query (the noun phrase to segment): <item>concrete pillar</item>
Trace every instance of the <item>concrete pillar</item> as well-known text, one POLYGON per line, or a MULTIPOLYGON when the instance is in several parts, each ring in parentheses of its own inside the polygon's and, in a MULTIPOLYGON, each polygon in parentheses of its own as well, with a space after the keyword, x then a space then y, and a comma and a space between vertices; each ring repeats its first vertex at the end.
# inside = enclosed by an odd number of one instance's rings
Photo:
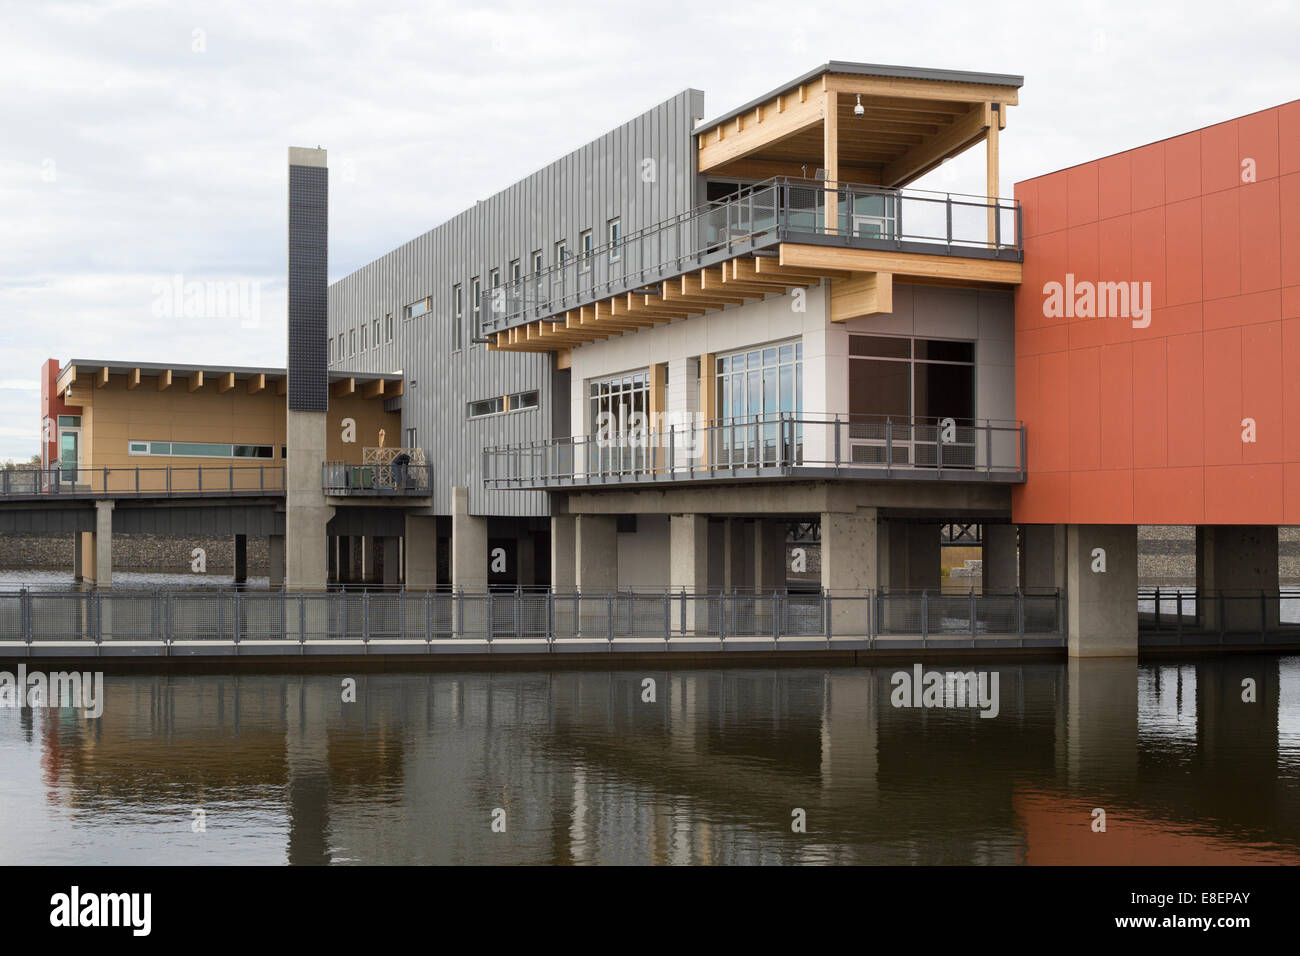
POLYGON ((897 591, 940 591, 942 587, 942 561, 940 532, 941 526, 937 523, 911 523, 896 521, 880 522, 878 534, 878 553, 881 566, 877 582, 873 587, 882 587, 897 591))
POLYGON ((84 543, 84 532, 77 531, 73 533, 74 554, 73 569, 74 582, 81 582, 84 577, 84 570, 85 552, 84 543))
POLYGON ((616 590, 618 582, 617 539, 617 517, 610 515, 591 515, 583 514, 577 516, 575 531, 575 582, 578 589, 583 592, 616 590))
POLYGON ((685 592, 688 596, 684 618, 686 632, 695 631, 697 624, 697 607, 701 609, 700 626, 708 626, 702 603, 689 597, 708 594, 709 554, 709 523, 706 515, 694 514, 671 515, 669 529, 669 547, 670 553, 669 570, 670 590, 675 596, 685 592))
POLYGON ((723 571, 722 588, 728 591, 745 591, 753 588, 754 558, 755 539, 753 527, 754 523, 740 518, 727 518, 724 523, 723 538, 723 571))
POLYGON ((94 534, 94 578, 96 586, 100 588, 111 588, 113 583, 112 560, 112 515, 114 508, 114 502, 110 500, 96 501, 96 530, 94 534))
MULTIPOLYGON (((821 569, 822 587, 833 596, 867 597, 867 592, 878 587, 878 516, 876 508, 860 508, 854 513, 822 513, 821 518, 821 569)), ((840 636, 867 634, 868 601, 844 600, 832 602, 832 634, 840 636)))
POLYGON ((1067 573, 1066 586, 1068 645, 1070 657, 1131 657, 1137 654, 1138 612, 1137 530, 1135 525, 1069 525, 1067 529, 1067 573))
POLYGON ((551 588, 553 593, 562 594, 571 593, 577 587, 576 568, 576 517, 571 515, 553 515, 551 519, 551 559, 550 563, 551 575, 551 588))
POLYGON ((1196 536, 1196 585, 1199 593, 1205 595, 1198 607, 1198 615, 1204 628, 1215 632, 1258 633, 1261 629, 1274 630, 1279 626, 1279 564, 1278 531, 1277 526, 1198 526, 1196 536))
POLYGON ((374 584, 379 582, 378 556, 379 546, 379 539, 372 535, 360 536, 358 540, 360 555, 360 581, 365 584, 374 584))
POLYGON ((754 568, 753 578, 756 590, 762 593, 785 590, 787 577, 786 550, 787 524, 783 520, 763 518, 755 521, 753 546, 754 568))
POLYGON ((247 535, 241 534, 235 534, 233 544, 234 557, 233 564, 233 583, 239 585, 247 583, 247 535))
POLYGON ((337 581, 342 584, 353 583, 352 539, 344 534, 337 537, 337 581))
POLYGON ((406 586, 409 589, 434 589, 437 584, 437 517, 412 515, 407 514, 405 521, 406 586))
POLYGON ((381 567, 381 583, 386 587, 397 588, 401 583, 401 568, 400 537, 390 536, 386 536, 373 540, 377 542, 380 553, 379 563, 381 567))
POLYGON ((1026 524, 1020 526, 1019 580, 1021 589, 1028 593, 1057 590, 1065 588, 1066 574, 1066 533, 1064 525, 1042 524, 1026 524))
POLYGON ((984 524, 983 529, 982 568, 982 588, 985 593, 998 593, 1014 591, 1019 586, 1019 563, 1017 551, 1017 526, 1010 524, 984 524))
POLYGON ((519 586, 526 588, 531 588, 536 584, 535 577, 535 541, 531 532, 523 532, 517 537, 516 546, 516 579, 519 586))
POLYGON ((469 514, 468 488, 462 487, 452 487, 452 500, 451 576, 453 588, 470 592, 486 592, 488 588, 488 538, 486 518, 469 514))
POLYGON ((269 585, 271 589, 278 589, 283 586, 285 577, 285 537, 281 535, 270 535, 268 541, 269 585))
POLYGON ((326 413, 289 409, 286 421, 286 442, 289 454, 286 469, 286 581, 288 589, 324 589, 327 583, 328 565, 328 543, 327 526, 334 513, 334 508, 326 503, 322 487, 322 466, 326 456, 326 413))

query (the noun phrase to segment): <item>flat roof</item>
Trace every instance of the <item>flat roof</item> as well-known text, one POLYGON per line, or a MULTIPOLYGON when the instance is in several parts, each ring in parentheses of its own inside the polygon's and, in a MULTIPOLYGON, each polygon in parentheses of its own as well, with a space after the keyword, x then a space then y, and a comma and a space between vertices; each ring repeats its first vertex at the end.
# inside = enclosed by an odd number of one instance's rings
MULTIPOLYGON (((127 374, 136 369, 146 372, 161 372, 170 371, 180 373, 204 372, 223 375, 234 373, 236 380, 245 380, 257 375, 265 375, 269 377, 285 377, 288 369, 281 367, 248 367, 206 364, 191 364, 128 362, 96 359, 71 359, 60 368, 60 373, 72 366, 90 369, 108 368, 110 374, 127 374)), ((331 369, 328 373, 328 380, 332 382, 352 378, 372 380, 400 381, 404 378, 401 372, 380 373, 376 372, 339 370, 331 369)))
POLYGON ((1024 76, 990 73, 839 61, 829 61, 797 78, 718 117, 697 125, 695 133, 703 132, 751 110, 772 99, 824 74, 833 73, 908 79, 1001 86, 1018 89, 1023 86, 1024 76))

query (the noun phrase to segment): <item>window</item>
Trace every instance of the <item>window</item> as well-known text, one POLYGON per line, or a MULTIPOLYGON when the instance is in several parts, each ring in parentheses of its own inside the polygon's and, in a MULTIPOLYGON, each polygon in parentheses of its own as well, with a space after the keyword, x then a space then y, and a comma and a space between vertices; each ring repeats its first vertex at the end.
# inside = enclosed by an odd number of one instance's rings
POLYGON ((412 427, 405 429, 405 448, 418 448, 417 429, 412 427))
POLYGON ((540 273, 544 267, 544 262, 542 250, 537 250, 532 253, 533 273, 540 273))
POLYGON ((345 336, 343 332, 340 332, 337 340, 337 358, 340 360, 345 357, 345 336))
POLYGON ((367 339, 367 334, 368 330, 366 325, 363 323, 360 329, 360 348, 363 353, 368 349, 367 339))
POLYGON ((608 222, 607 227, 608 242, 610 247, 609 256, 610 261, 619 261, 621 257, 621 219, 613 219, 608 222))
POLYGON ((515 284, 517 284, 521 277, 521 263, 519 259, 515 259, 510 264, 510 281, 515 284))
POLYGON ((569 257, 569 253, 566 240, 561 240, 555 244, 555 261, 557 265, 562 265, 568 261, 569 257))
POLYGON ((430 311, 431 307, 430 297, 426 297, 410 304, 405 307, 405 317, 409 319, 423 315, 430 311))
POLYGON ((356 355, 356 342, 357 334, 355 329, 349 330, 349 355, 356 355))
POLYGON ((378 347, 381 341, 380 336, 380 320, 376 318, 371 322, 371 339, 373 347, 378 347))
POLYGON ((60 415, 57 419, 58 427, 78 428, 81 427, 81 416, 68 416, 60 415))
POLYGON ((269 459, 274 458, 274 446, 264 445, 236 445, 220 443, 188 442, 169 442, 132 440, 128 444, 128 453, 133 456, 222 458, 269 459))
MULTIPOLYGON (((476 276, 471 279, 471 336, 477 337, 480 329, 481 293, 481 279, 476 276)), ((462 348, 462 342, 460 336, 460 323, 458 323, 458 330, 456 348, 462 348)))
POLYGON ((637 439, 655 424, 647 421, 650 405, 649 371, 644 369, 636 372, 591 382, 589 386, 589 427, 596 440, 592 467, 608 473, 639 469, 644 463, 648 443, 637 439))
POLYGON ((461 329, 463 321, 463 292, 461 284, 456 284, 453 289, 452 351, 459 351, 461 347, 461 340, 462 336, 461 329))
POLYGON ((393 315, 389 312, 385 317, 385 342, 393 342, 394 330, 393 315))
POLYGON ((719 418, 726 422, 761 422, 759 428, 721 429, 718 435, 720 460, 729 463, 775 462, 779 456, 798 461, 802 451, 802 425, 796 423, 802 408, 802 342, 793 341, 772 344, 718 357, 716 365, 716 389, 719 418), (797 420, 795 425, 784 427, 780 424, 782 417, 797 420))
POLYGON ((333 338, 330 338, 327 344, 327 362, 333 363, 334 358, 334 351, 335 347, 333 338))
POLYGON ((505 397, 500 396, 492 398, 468 403, 468 417, 477 418, 502 413, 505 409, 505 397))
POLYGON ((593 235, 591 229, 581 232, 579 245, 580 251, 580 269, 585 272, 591 270, 591 262, 594 245, 593 244, 593 235))
POLYGON ((931 340, 875 335, 849 335, 849 371, 850 441, 853 461, 884 464, 889 446, 895 464, 937 465, 936 431, 939 418, 953 418, 957 426, 955 448, 944 448, 944 468, 973 464, 973 434, 970 426, 975 414, 974 389, 974 343, 969 341, 931 340))
POLYGON ((490 272, 490 288, 495 289, 499 288, 501 284, 500 269, 492 269, 490 272))
POLYGON ((509 411, 515 411, 536 408, 539 406, 539 392, 536 390, 522 392, 513 394, 507 397, 507 407, 509 411))

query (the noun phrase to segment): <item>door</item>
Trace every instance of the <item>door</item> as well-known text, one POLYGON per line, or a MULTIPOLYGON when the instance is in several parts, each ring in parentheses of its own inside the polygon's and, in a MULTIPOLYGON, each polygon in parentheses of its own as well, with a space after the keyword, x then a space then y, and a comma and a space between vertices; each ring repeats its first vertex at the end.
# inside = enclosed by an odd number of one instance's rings
POLYGON ((59 456, 62 473, 62 480, 75 483, 79 466, 80 429, 65 429, 60 432, 59 456))

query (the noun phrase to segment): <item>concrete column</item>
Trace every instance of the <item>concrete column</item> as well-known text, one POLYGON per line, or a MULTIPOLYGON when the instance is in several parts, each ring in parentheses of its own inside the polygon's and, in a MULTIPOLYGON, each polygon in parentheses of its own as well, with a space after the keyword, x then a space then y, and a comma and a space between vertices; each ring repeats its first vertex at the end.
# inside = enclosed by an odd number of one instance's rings
POLYGON ((1049 590, 1064 589, 1066 580, 1066 530, 1064 525, 1042 524, 1026 524, 1020 526, 1019 580, 1021 589, 1028 593, 1049 590))
POLYGON ((1138 624, 1137 605, 1137 530, 1135 525, 1069 525, 1067 529, 1067 578, 1066 583, 1068 646, 1070 657, 1136 657, 1138 624))
POLYGON ((1199 593, 1223 592, 1222 600, 1215 596, 1206 599, 1197 611, 1206 629, 1218 632, 1222 615, 1222 629, 1227 632, 1245 633, 1276 629, 1279 623, 1279 609, 1276 597, 1279 591, 1279 563, 1278 530, 1276 526, 1198 526, 1196 537, 1196 583, 1199 593))
POLYGON ((516 577, 518 585, 525 588, 535 586, 535 541, 531 532, 523 532, 516 539, 516 577))
POLYGON ((285 537, 281 535, 270 535, 268 541, 269 585, 270 589, 278 589, 283 586, 285 577, 285 537))
POLYGON ((379 561, 381 565, 381 583, 387 587, 398 587, 401 583, 401 568, 400 537, 390 536, 373 539, 378 545, 378 549, 381 553, 379 561))
POLYGON ((77 531, 73 533, 74 555, 73 568, 74 582, 82 582, 84 575, 84 563, 85 559, 84 552, 84 532, 77 531))
POLYGON ((742 591, 752 589, 753 583, 755 538, 752 523, 740 518, 727 518, 724 523, 724 558, 722 587, 728 591, 742 591))
POLYGON ((697 606, 702 610, 700 624, 707 627, 702 603, 689 598, 695 595, 704 596, 708 591, 709 547, 709 523, 706 515, 694 514, 683 514, 670 516, 669 537, 670 560, 669 565, 670 589, 675 596, 684 591, 688 595, 685 617, 685 629, 688 633, 696 630, 697 606))
POLYGON ((453 588, 470 592, 486 592, 488 588, 488 538, 486 518, 469 514, 468 488, 462 487, 452 487, 452 500, 451 576, 453 588))
POLYGON ((881 565, 877 583, 872 587, 885 587, 895 591, 940 591, 942 587, 942 562, 940 534, 940 525, 929 523, 920 524, 895 521, 880 522, 878 555, 881 565))
MULTIPOLYGON (((878 587, 878 516, 876 508, 860 508, 854 513, 822 513, 821 518, 821 569, 822 587, 833 596, 867 597, 867 592, 878 587)), ((832 601, 832 633, 839 636, 864 635, 867 631, 867 601, 832 601)))
POLYGON ((551 562, 551 590, 558 594, 571 593, 576 587, 576 518, 571 515, 553 515, 551 519, 551 562))
POLYGON ((1014 591, 1019 586, 1019 564, 1017 550, 1017 526, 1010 524, 984 524, 983 529, 982 568, 982 588, 985 593, 1014 591))
POLYGON ((233 544, 234 557, 233 566, 233 583, 238 585, 247 583, 247 535, 241 534, 235 534, 233 544))
POLYGON ((410 589, 434 589, 437 584, 437 518, 432 516, 407 515, 405 519, 406 587, 410 589))
POLYGON ((344 534, 337 537, 337 581, 342 584, 353 583, 352 539, 344 534))
POLYGON ((378 556, 379 546, 379 539, 371 534, 358 539, 360 554, 360 580, 366 584, 374 584, 379 582, 378 556))
POLYGON ((322 487, 322 465, 326 456, 326 414, 322 412, 287 410, 286 441, 289 455, 286 466, 286 581, 289 589, 324 589, 327 583, 328 565, 328 545, 327 526, 334 513, 334 507, 327 504, 322 487))
POLYGON ((112 515, 114 508, 114 502, 110 500, 96 502, 96 530, 94 536, 94 555, 95 567, 94 578, 96 586, 100 588, 111 588, 113 583, 112 562, 112 515))
POLYGON ((583 514, 577 516, 575 528, 575 582, 578 589, 583 592, 616 590, 618 582, 617 539, 617 517, 610 515, 591 515, 583 514))
POLYGON ((787 577, 786 550, 787 524, 782 520, 765 518, 754 521, 754 537, 753 548, 755 589, 761 593, 785 590, 787 577))

